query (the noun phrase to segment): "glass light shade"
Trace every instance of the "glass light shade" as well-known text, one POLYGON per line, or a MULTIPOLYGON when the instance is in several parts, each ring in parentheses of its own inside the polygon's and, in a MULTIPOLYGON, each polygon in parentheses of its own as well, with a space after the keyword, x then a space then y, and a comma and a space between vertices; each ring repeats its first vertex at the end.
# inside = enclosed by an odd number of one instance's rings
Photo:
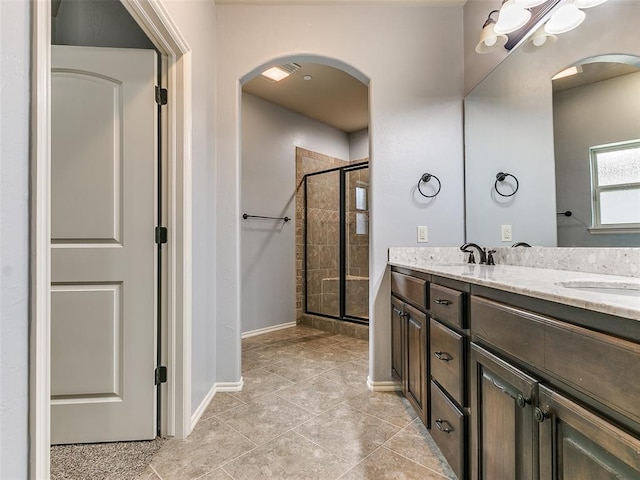
POLYGON ((566 3, 554 12, 544 28, 547 33, 555 35, 565 33, 579 26, 584 20, 586 15, 583 11, 576 7, 576 5, 572 3, 566 3))
POLYGON ((527 42, 523 46, 523 50, 527 52, 535 52, 554 44, 558 38, 554 35, 548 34, 543 28, 539 28, 532 36, 527 39, 527 42))
POLYGON ((494 31, 498 34, 507 34, 515 31, 524 26, 528 22, 531 17, 531 12, 515 4, 515 0, 509 0, 503 4, 500 10, 498 19, 494 27, 494 31))
POLYGON ((599 5, 607 1, 608 0, 575 0, 575 6, 581 9, 591 8, 599 5))
MULTIPOLYGON (((526 9, 535 7, 541 5, 541 4, 546 2, 548 0, 515 0, 516 5, 526 9)), ((594 1, 599 1, 601 0, 591 0, 594 1)), ((603 0, 601 1, 606 1, 607 0, 603 0)))
POLYGON ((503 46, 508 39, 506 35, 502 35, 495 33, 494 28, 495 22, 490 22, 482 29, 479 42, 474 50, 480 54, 484 54, 489 53, 503 46))

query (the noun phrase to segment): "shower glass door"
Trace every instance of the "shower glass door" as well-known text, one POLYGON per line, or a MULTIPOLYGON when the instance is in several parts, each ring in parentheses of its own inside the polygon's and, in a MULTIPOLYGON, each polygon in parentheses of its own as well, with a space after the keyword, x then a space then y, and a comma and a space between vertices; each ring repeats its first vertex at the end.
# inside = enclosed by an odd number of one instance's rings
POLYGON ((345 177, 345 239, 344 243, 345 263, 344 290, 344 313, 345 317, 368 318, 369 230, 368 194, 369 186, 369 168, 361 168, 344 171, 345 177))
POLYGON ((351 165, 305 175, 305 313, 364 323, 368 322, 368 193, 369 187, 368 162, 351 165))

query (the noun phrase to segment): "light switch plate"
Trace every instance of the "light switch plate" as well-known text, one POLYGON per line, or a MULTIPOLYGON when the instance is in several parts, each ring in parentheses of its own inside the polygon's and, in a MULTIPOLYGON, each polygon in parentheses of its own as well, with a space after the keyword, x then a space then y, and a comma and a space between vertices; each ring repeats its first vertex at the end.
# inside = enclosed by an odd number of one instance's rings
POLYGON ((512 226, 510 225, 501 225, 501 238, 503 242, 508 242, 512 241, 512 226))
POLYGON ((417 242, 419 243, 423 243, 428 242, 428 227, 426 226, 418 226, 417 229, 417 242))

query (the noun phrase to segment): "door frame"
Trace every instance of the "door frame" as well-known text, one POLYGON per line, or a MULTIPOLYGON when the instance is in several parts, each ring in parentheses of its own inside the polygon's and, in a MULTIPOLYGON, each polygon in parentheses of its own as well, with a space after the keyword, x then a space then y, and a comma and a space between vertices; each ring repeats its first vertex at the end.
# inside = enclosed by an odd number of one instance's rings
MULTIPOLYGON (((163 79, 170 93, 164 123, 166 177, 166 224, 169 233, 166 261, 166 310, 163 315, 162 356, 169 373, 168 382, 162 386, 161 435, 185 438, 191 431, 191 271, 192 267, 191 236, 192 213, 191 138, 191 49, 159 0, 120 0, 163 57, 163 79)), ((50 103, 51 37, 51 1, 38 0, 31 3, 31 67, 30 178, 30 244, 29 389, 29 479, 49 479, 50 469, 50 269, 51 126, 50 103)))

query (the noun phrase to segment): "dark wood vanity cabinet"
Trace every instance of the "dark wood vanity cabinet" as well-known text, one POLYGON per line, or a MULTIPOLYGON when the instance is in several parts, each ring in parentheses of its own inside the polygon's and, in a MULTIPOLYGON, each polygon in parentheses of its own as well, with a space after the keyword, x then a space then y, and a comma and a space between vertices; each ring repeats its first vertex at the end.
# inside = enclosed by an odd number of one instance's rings
POLYGON ((406 324, 404 308, 405 303, 392 296, 391 303, 391 373, 394 380, 401 384, 404 392, 405 373, 406 367, 406 350, 405 346, 406 342, 406 324))
POLYGON ((427 381, 428 375, 427 360, 428 362, 428 345, 427 347, 428 327, 427 318, 426 314, 407 305, 405 306, 406 316, 406 354, 407 362, 405 395, 414 408, 425 425, 429 426, 427 381))
POLYGON ((429 295, 430 331, 430 363, 431 383, 430 387, 431 405, 431 435, 447 460, 452 469, 461 480, 467 477, 467 445, 468 441, 467 428, 468 412, 467 391, 467 366, 468 332, 465 328, 467 323, 466 314, 467 294, 463 291, 431 282, 429 295))
POLYGON ((528 480, 536 478, 535 450, 537 425, 534 420, 534 405, 537 399, 537 380, 510 364, 476 345, 471 345, 471 425, 472 439, 471 477, 475 479, 515 479, 528 480))
POLYGON ((427 280, 402 273, 393 271, 392 276, 391 321, 391 339, 392 377, 400 384, 404 394, 424 424, 429 427, 428 368, 428 327, 426 307, 428 301, 427 280))
POLYGON ((480 297, 471 297, 471 397, 472 479, 508 478, 552 480, 569 479, 640 479, 640 422, 640 345, 636 342, 620 338, 511 305, 480 297))
POLYGON ((459 479, 488 480, 599 480, 640 479, 640 330, 634 321, 436 276, 393 267, 391 305, 392 376, 397 381, 459 479))
POLYGON ((539 437, 540 480, 571 479, 586 479, 607 480, 636 479, 640 478, 640 440, 624 431, 556 391, 541 385, 539 389, 539 405, 535 413, 536 421, 540 422, 539 437))

